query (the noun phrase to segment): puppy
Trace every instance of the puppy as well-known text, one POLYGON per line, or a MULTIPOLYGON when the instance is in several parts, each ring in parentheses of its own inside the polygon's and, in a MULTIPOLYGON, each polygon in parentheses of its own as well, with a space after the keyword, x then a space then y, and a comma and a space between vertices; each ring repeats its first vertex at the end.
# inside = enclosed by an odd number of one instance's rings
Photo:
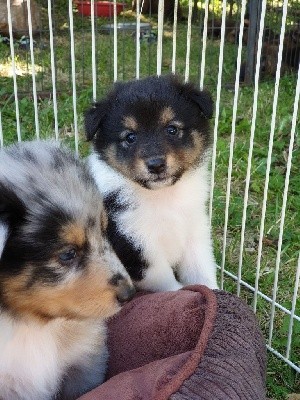
POLYGON ((126 301, 134 292, 132 283, 125 269, 111 249, 106 237, 107 219, 99 192, 85 167, 69 152, 53 142, 36 142, 21 143, 0 151, 0 386, 0 400, 31 400, 74 399, 103 382, 107 359, 105 319, 119 310, 119 301, 126 301))
POLYGON ((213 103, 208 92, 198 90, 190 84, 182 84, 174 75, 163 77, 151 77, 138 81, 117 84, 104 100, 97 103, 86 113, 85 120, 87 139, 93 141, 93 153, 89 158, 89 165, 103 197, 108 213, 108 236, 114 249, 138 288, 155 291, 176 290, 187 284, 204 284, 211 288, 217 288, 215 260, 213 254, 209 220, 207 213, 207 203, 209 188, 209 175, 208 168, 211 139, 208 119, 212 117, 213 103))

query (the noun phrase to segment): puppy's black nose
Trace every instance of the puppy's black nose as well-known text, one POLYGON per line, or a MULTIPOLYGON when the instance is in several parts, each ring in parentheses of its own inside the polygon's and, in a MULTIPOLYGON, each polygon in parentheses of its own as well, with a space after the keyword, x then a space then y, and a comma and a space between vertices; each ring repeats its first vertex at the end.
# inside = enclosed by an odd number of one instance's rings
POLYGON ((153 158, 146 160, 146 165, 150 173, 157 174, 164 172, 166 168, 166 163, 164 158, 162 157, 156 157, 158 158, 153 158))
POLYGON ((117 298, 120 302, 124 302, 130 300, 134 295, 136 291, 132 283, 122 275, 118 273, 112 277, 110 281, 110 283, 114 286, 116 286, 117 294, 117 298))
POLYGON ((117 292, 117 297, 118 301, 122 303, 127 301, 131 299, 134 295, 136 291, 133 285, 130 283, 124 278, 123 280, 119 282, 117 292))

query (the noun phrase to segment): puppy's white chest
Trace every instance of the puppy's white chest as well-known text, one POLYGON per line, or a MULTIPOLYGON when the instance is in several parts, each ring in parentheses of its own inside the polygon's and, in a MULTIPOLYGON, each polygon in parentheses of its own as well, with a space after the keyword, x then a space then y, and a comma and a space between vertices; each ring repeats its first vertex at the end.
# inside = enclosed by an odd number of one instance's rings
POLYGON ((33 327, 25 324, 17 324, 5 316, 0 316, 0 350, 1 354, 0 363, 0 392, 4 397, 12 400, 17 399, 40 399, 42 394, 45 400, 55 391, 59 384, 60 367, 58 349, 48 330, 40 330, 38 326, 33 327))
POLYGON ((129 210, 122 215, 120 219, 122 226, 122 230, 126 231, 127 236, 131 236, 134 241, 139 243, 143 249, 147 258, 154 259, 162 258, 170 264, 173 265, 180 262, 191 230, 191 216, 193 206, 188 207, 186 204, 186 199, 172 190, 168 190, 163 193, 156 191, 149 192, 147 196, 140 196, 138 207, 132 210, 129 210))

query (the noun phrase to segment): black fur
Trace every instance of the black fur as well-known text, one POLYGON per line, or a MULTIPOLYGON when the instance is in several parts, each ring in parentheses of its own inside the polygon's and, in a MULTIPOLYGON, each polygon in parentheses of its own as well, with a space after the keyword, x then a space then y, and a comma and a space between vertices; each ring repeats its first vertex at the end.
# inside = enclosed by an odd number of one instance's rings
POLYGON ((114 134, 120 132, 120 122, 124 115, 133 115, 141 124, 151 128, 157 120, 158 113, 164 105, 172 107, 181 116, 185 117, 185 122, 187 127, 194 125, 200 114, 202 123, 201 126, 208 144, 209 140, 208 129, 208 124, 204 120, 212 118, 213 112, 213 102, 209 93, 205 91, 201 91, 197 89, 191 84, 182 84, 178 78, 172 75, 161 77, 151 77, 141 80, 115 84, 114 89, 108 94, 107 98, 94 104, 92 108, 85 113, 85 124, 86 136, 88 140, 92 140, 96 134, 95 143, 98 148, 104 144, 105 138, 113 138, 114 134), (144 106, 151 101, 151 109, 144 106))
POLYGON ((116 219, 116 213, 126 210, 128 206, 121 204, 118 200, 118 193, 115 192, 104 198, 104 204, 107 210, 108 218, 108 224, 106 232, 108 238, 113 248, 120 260, 126 268, 129 274, 134 281, 141 281, 144 276, 144 272, 148 266, 140 248, 136 248, 129 238, 120 233, 116 219))

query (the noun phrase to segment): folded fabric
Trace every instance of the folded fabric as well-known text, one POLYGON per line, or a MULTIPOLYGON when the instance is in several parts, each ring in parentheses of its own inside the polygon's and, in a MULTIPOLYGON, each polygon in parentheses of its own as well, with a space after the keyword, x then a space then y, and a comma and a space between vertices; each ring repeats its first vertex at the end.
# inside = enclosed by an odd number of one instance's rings
POLYGON ((203 286, 189 286, 179 291, 138 295, 109 321, 109 338, 108 342, 110 355, 106 382, 80 398, 80 400, 194 400, 223 400, 227 399, 238 400, 265 400, 266 350, 264 340, 254 315, 249 307, 238 297, 222 291, 213 291, 203 286))

